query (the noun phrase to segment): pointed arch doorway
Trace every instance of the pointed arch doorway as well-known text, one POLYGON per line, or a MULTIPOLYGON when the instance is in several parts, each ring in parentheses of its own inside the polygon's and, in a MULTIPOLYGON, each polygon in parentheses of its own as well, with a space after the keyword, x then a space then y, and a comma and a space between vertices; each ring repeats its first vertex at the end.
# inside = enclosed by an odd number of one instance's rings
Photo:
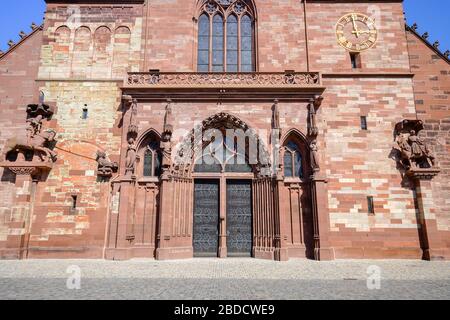
MULTIPOLYGON (((194 222, 193 245, 195 257, 251 257, 253 248, 253 226, 252 183, 255 176, 254 170, 244 149, 240 151, 235 141, 230 145, 224 135, 223 139, 214 140, 204 146, 201 156, 195 161, 193 174, 194 180, 194 222)), ((218 135, 223 134, 223 129, 214 129, 218 135)))
POLYGON ((225 114, 216 116, 206 121, 202 129, 202 135, 197 152, 194 156, 192 175, 194 182, 193 239, 193 245, 194 257, 252 257, 254 250, 254 227, 255 221, 253 216, 254 202, 253 184, 261 169, 261 158, 266 157, 265 149, 260 148, 260 142, 256 134, 241 121, 229 115, 225 114))

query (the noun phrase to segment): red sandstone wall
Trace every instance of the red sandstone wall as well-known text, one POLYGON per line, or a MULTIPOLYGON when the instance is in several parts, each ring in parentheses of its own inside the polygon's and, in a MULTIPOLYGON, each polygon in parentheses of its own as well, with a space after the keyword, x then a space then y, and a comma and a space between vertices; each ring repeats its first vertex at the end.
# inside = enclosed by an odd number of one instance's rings
MULTIPOLYGON (((39 95, 38 86, 35 81, 38 71, 43 32, 37 29, 35 32, 0 59, 0 151, 2 154, 5 141, 25 129, 26 109, 27 104, 36 103, 39 95)), ((15 219, 20 220, 23 213, 13 205, 16 197, 16 193, 21 191, 15 189, 14 182, 14 175, 7 170, 0 168, 0 248, 11 230, 5 225, 15 219)))
POLYGON ((342 16, 351 12, 363 13, 374 19, 378 32, 378 41, 374 47, 361 53, 362 72, 409 72, 408 50, 406 46, 403 9, 402 3, 376 2, 378 3, 364 2, 358 3, 351 0, 351 3, 313 2, 307 4, 307 24, 309 44, 309 53, 311 64, 311 70, 324 72, 347 72, 352 71, 349 52, 341 47, 336 40, 336 24, 342 16))
MULTIPOLYGON (((195 71, 196 26, 192 19, 195 14, 195 1, 175 0, 156 0, 150 2, 148 22, 144 18, 147 10, 139 5, 82 5, 78 14, 72 15, 66 5, 49 5, 47 12, 39 75, 39 86, 49 101, 57 103, 57 111, 52 124, 58 133, 59 160, 46 181, 38 187, 36 213, 30 246, 41 250, 32 250, 31 257, 45 256, 66 257, 101 257, 107 219, 111 202, 109 185, 96 182, 96 150, 106 150, 113 160, 118 160, 121 147, 120 81, 128 71, 159 69, 163 71, 195 71), (78 212, 70 212, 71 198, 74 194, 80 196, 78 212), (90 116, 87 121, 81 119, 81 109, 87 104, 90 116)), ((384 257, 392 255, 416 257, 420 254, 416 215, 411 186, 403 185, 394 160, 390 158, 394 125, 403 119, 415 117, 413 84, 411 78, 385 75, 376 78, 349 76, 340 79, 330 75, 323 79, 327 89, 324 102, 319 114, 321 166, 329 179, 329 198, 332 245, 337 247, 337 257, 384 257), (376 212, 374 217, 368 215, 366 195, 374 195, 376 212), (359 127, 360 115, 368 116, 369 131, 363 133, 359 127)), ((410 72, 401 3, 353 3, 349 4, 320 2, 306 5, 311 70, 327 73, 352 72, 348 52, 336 44, 335 25, 341 16, 352 10, 378 16, 379 39, 375 47, 362 54, 362 72, 410 72)), ((258 45, 259 71, 307 70, 307 63, 303 7, 299 0, 266 1, 255 0, 258 13, 258 45)), ((216 103, 193 104, 177 103, 174 107, 175 129, 191 130, 195 121, 200 121, 220 111, 231 112, 254 128, 269 129, 271 121, 270 104, 225 103, 218 107, 216 103)), ((306 105, 280 103, 281 124, 285 132, 293 126, 306 133, 306 105)), ((147 103, 139 106, 139 126, 141 133, 151 127, 161 132, 165 104, 147 103)), ((435 111, 427 122, 430 137, 436 132, 448 143, 444 135, 446 122, 433 122, 442 116, 435 111)), ((445 195, 437 191, 442 218, 441 229, 449 226, 445 195)), ((17 104, 11 103, 8 114, 0 120, 10 122, 12 113, 22 125, 25 112, 17 112, 17 104)), ((443 161, 444 174, 436 182, 436 190, 447 190, 448 176, 443 161)), ((9 182, 1 182, 0 193, 9 198, 10 191, 1 193, 1 188, 7 188, 9 182)), ((181 139, 183 135, 178 131, 173 139, 181 139)))
POLYGON ((414 201, 413 186, 402 182, 402 177, 392 156, 393 134, 396 123, 415 116, 413 99, 412 80, 408 78, 401 79, 389 78, 355 78, 349 79, 339 79, 327 78, 324 82, 327 87, 323 104, 320 111, 320 129, 323 134, 320 138, 324 146, 322 150, 326 175, 329 180, 328 187, 332 245, 336 248, 337 257, 344 258, 357 257, 376 258, 393 255, 414 258, 420 258, 418 226, 414 201), (374 196, 375 216, 368 214, 367 196, 374 196), (360 126, 360 116, 368 116, 368 131, 362 130, 360 126))
POLYGON ((448 248, 450 244, 450 134, 450 64, 424 43, 424 41, 411 32, 407 32, 410 55, 411 70, 415 73, 414 82, 414 89, 417 113, 418 117, 425 121, 425 129, 422 135, 428 143, 433 146, 433 150, 441 168, 441 173, 433 182, 433 189, 434 205, 437 209, 438 228, 442 233, 441 237, 447 244, 448 248))
POLYGON ((50 102, 54 102, 57 108, 52 125, 57 133, 57 144, 58 160, 44 183, 39 183, 36 196, 35 217, 31 234, 29 257, 63 257, 102 258, 111 198, 111 185, 107 182, 98 182, 97 175, 96 151, 105 151, 113 161, 118 161, 120 150, 121 123, 121 93, 118 87, 122 82, 128 71, 139 71, 141 61, 142 5, 92 5, 70 6, 59 4, 52 4, 47 7, 45 31, 45 38, 42 48, 42 55, 39 73, 40 87, 50 102), (71 210, 73 195, 77 196, 77 210, 71 210), (88 119, 82 119, 82 110, 85 106, 88 110, 88 119))

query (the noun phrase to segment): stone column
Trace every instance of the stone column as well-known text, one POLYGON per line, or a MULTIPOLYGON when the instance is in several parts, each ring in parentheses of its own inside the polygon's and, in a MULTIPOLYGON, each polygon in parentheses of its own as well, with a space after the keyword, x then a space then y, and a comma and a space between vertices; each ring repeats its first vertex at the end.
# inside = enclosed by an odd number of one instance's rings
POLYGON ((286 213, 283 209, 283 205, 289 200, 285 198, 285 193, 279 191, 283 189, 284 180, 282 176, 278 175, 273 188, 275 204, 275 214, 277 218, 276 228, 276 239, 275 260, 280 261, 288 261, 289 257, 287 241, 289 230, 286 221, 286 213))
POLYGON ((219 258, 227 258, 227 238, 226 217, 227 211, 226 213, 227 193, 227 187, 226 180, 223 176, 220 181, 220 211, 219 220, 220 226, 219 233, 220 231, 219 238, 219 250, 218 254, 219 258))
POLYGON ((1 255, 7 258, 20 259, 24 259, 28 258, 30 237, 32 229, 32 222, 33 218, 35 197, 37 186, 40 176, 40 169, 34 166, 28 166, 25 162, 21 167, 20 164, 5 166, 16 175, 15 187, 16 185, 16 199, 15 204, 11 209, 11 220, 8 225, 10 232, 7 238, 6 248, 6 252, 1 255))
POLYGON ((408 174, 414 182, 415 188, 416 204, 418 212, 418 223, 420 227, 419 233, 421 245, 423 252, 423 259, 431 261, 440 260, 445 260, 445 254, 446 250, 443 242, 439 235, 435 213, 436 213, 433 205, 432 184, 431 180, 439 173, 439 170, 427 169, 415 169, 408 172, 408 174))
POLYGON ((116 247, 114 251, 114 260, 125 260, 131 258, 130 246, 133 239, 131 234, 132 226, 132 214, 133 216, 132 207, 133 196, 135 181, 133 178, 125 178, 120 181, 119 211, 118 213, 117 226, 116 243, 116 247))
POLYGON ((323 96, 315 96, 310 102, 308 106, 308 137, 310 144, 310 163, 312 172, 311 179, 311 200, 313 217, 314 237, 314 254, 315 260, 321 260, 323 261, 336 259, 334 250, 331 246, 329 238, 330 228, 330 223, 328 201, 327 179, 321 170, 321 163, 317 143, 317 139, 319 132, 316 119, 318 110, 323 100, 323 96))
POLYGON ((327 190, 327 181, 323 176, 316 174, 311 179, 311 187, 312 207, 314 226, 314 254, 315 260, 325 261, 334 260, 335 258, 334 248, 332 248, 329 239, 330 225, 327 190))

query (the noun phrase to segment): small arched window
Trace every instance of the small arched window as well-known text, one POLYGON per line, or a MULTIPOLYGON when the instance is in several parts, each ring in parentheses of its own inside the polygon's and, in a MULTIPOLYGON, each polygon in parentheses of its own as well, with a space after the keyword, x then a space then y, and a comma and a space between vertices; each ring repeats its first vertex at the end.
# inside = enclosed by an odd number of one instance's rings
POLYGON ((297 144, 293 141, 289 141, 285 147, 284 154, 284 177, 295 177, 302 178, 304 177, 303 170, 303 160, 301 152, 297 144))
POLYGON ((241 0, 209 0, 204 3, 198 21, 198 63, 197 68, 199 72, 256 72, 255 51, 254 9, 251 5, 251 1, 241 0))
POLYGON ((161 171, 161 155, 159 151, 159 143, 155 142, 156 141, 151 141, 147 146, 144 153, 143 170, 143 177, 156 177, 160 175, 161 171))

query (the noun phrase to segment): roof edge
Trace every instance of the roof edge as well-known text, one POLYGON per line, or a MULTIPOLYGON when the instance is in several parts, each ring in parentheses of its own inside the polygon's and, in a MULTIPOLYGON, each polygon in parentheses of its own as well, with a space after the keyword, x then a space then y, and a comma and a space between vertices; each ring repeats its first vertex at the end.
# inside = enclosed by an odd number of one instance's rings
POLYGON ((43 28, 44 24, 39 25, 39 26, 32 23, 31 27, 33 31, 26 35, 22 32, 19 34, 21 38, 17 43, 12 42, 12 40, 10 40, 11 45, 10 46, 7 50, 7 51, 0 53, 0 61, 2 60, 9 54, 22 44, 28 39, 38 32, 43 30, 43 28))
POLYGON ((414 35, 425 44, 433 51, 445 61, 450 64, 450 52, 448 49, 444 54, 439 48, 436 44, 430 44, 432 43, 428 41, 428 33, 426 32, 422 35, 420 35, 417 31, 417 24, 412 24, 414 25, 410 26, 406 23, 406 30, 410 32, 414 35))

